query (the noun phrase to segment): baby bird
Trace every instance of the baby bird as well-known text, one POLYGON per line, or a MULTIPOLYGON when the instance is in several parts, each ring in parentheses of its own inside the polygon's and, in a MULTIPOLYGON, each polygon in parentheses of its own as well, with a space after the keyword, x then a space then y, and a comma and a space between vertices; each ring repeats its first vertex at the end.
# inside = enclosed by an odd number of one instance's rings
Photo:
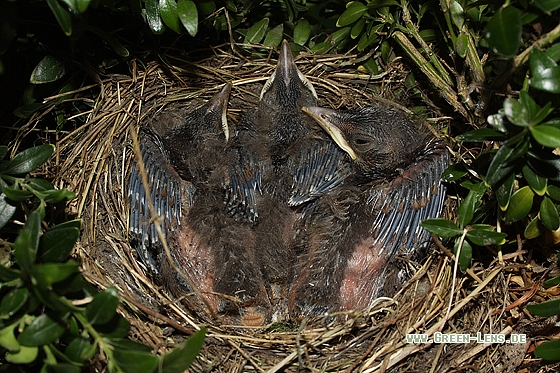
POLYGON ((198 297, 187 297, 194 308, 202 311, 215 310, 213 293, 213 279, 209 274, 214 273, 217 265, 210 248, 200 244, 201 239, 189 220, 190 211, 195 206, 213 171, 223 161, 220 157, 229 137, 229 131, 226 114, 231 85, 227 84, 223 89, 205 104, 193 110, 186 107, 183 111, 170 113, 162 112, 145 128, 141 129, 139 136, 142 160, 148 179, 147 190, 143 184, 138 163, 134 165, 128 185, 129 207, 129 224, 131 235, 141 262, 163 281, 164 285, 178 297, 194 292, 198 297), (169 256, 165 253, 152 218, 153 214, 161 217, 161 226, 169 248, 169 256), (149 211, 148 194, 151 198, 155 212, 149 211))
POLYGON ((380 105, 373 107, 342 111, 306 106, 303 110, 313 118, 351 158, 353 173, 342 185, 322 197, 305 212, 299 236, 305 245, 305 251, 298 259, 296 277, 290 290, 289 303, 291 313, 296 316, 322 315, 328 312, 367 308, 379 295, 391 295, 395 292, 390 279, 398 272, 397 255, 415 257, 429 243, 430 235, 418 225, 422 220, 436 217, 441 213, 446 191, 441 183, 441 175, 449 163, 449 155, 443 143, 434 138, 395 107, 380 105))
POLYGON ((271 301, 274 307, 272 321, 280 320, 287 293, 287 284, 292 276, 294 254, 291 250, 294 223, 297 218, 295 207, 311 201, 342 183, 349 170, 346 166, 345 156, 325 133, 317 128, 313 120, 302 112, 302 107, 317 104, 317 95, 312 85, 299 70, 296 65, 288 43, 284 40, 275 70, 262 89, 257 110, 245 116, 238 125, 237 134, 229 146, 234 155, 227 172, 226 188, 228 192, 227 204, 233 215, 252 224, 256 240, 255 256, 271 301))

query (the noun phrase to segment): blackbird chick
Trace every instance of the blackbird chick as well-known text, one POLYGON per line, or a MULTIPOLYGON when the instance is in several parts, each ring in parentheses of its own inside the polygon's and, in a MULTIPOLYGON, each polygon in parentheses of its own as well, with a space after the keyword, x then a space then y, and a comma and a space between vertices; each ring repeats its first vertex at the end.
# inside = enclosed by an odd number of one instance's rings
POLYGON ((298 317, 323 314, 328 312, 367 308, 379 295, 393 295, 398 282, 404 280, 403 271, 400 271, 397 255, 410 258, 419 257, 430 241, 429 233, 418 225, 424 219, 438 217, 444 202, 445 190, 441 182, 441 175, 449 163, 449 156, 443 143, 434 138, 399 110, 392 107, 378 106, 344 111, 338 111, 317 107, 307 107, 302 109, 315 120, 352 159, 353 174, 342 186, 325 195, 305 213, 299 239, 306 243, 306 251, 298 260, 296 276, 289 294, 290 312, 298 317))
POLYGON ((226 173, 228 194, 227 203, 233 215, 252 224, 256 239, 255 256, 271 301, 274 307, 272 321, 280 320, 286 308, 287 285, 293 274, 293 254, 290 249, 293 236, 293 227, 297 214, 294 208, 312 200, 341 183, 348 173, 348 168, 344 166, 345 156, 325 133, 316 126, 313 120, 302 112, 302 107, 317 104, 317 95, 312 85, 297 68, 288 43, 284 40, 275 70, 262 89, 257 110, 245 116, 238 126, 237 136, 230 144, 230 148, 235 150, 235 157, 226 173))
POLYGON ((227 84, 223 89, 205 104, 193 110, 186 108, 182 111, 171 113, 160 113, 148 127, 140 130, 139 137, 142 160, 148 179, 148 187, 144 187, 138 163, 133 168, 128 186, 129 205, 130 209, 129 224, 132 238, 141 261, 162 279, 167 288, 178 296, 194 292, 199 296, 190 303, 204 311, 208 310, 208 303, 212 303, 213 279, 210 275, 220 263, 215 263, 211 249, 200 244, 200 240, 189 219, 190 210, 195 206, 213 171, 223 160, 220 158, 229 136, 226 112, 231 85, 227 84), (161 218, 161 227, 169 248, 170 256, 166 255, 152 219, 153 214, 161 218), (151 198, 155 212, 150 211, 148 194, 151 198))

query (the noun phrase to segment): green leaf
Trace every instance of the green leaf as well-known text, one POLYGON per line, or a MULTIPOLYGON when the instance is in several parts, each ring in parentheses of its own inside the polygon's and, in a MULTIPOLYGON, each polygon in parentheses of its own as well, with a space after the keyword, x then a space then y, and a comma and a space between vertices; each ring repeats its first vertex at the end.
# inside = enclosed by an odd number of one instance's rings
POLYGON ((145 10, 146 12, 146 19, 149 26, 153 33, 158 34, 163 33, 165 29, 162 20, 160 16, 159 4, 159 0, 146 0, 145 10))
POLYGON ((368 32, 370 33, 365 33, 363 34, 358 42, 358 51, 360 52, 364 50, 369 46, 378 41, 378 36, 375 30, 372 30, 368 32))
POLYGON ((80 219, 76 219, 72 220, 69 220, 62 223, 58 224, 50 229, 49 231, 61 229, 64 229, 72 227, 74 228, 81 229, 82 224, 82 220, 80 219))
POLYGON ((19 266, 23 269, 30 273, 35 260, 38 246, 41 220, 39 213, 33 211, 29 216, 25 225, 16 239, 14 245, 14 255, 19 266))
POLYGON ((522 171, 523 176, 529 185, 537 195, 542 196, 545 194, 547 187, 547 179, 537 174, 528 166, 524 164, 522 171))
POLYGON ((505 140, 507 137, 502 133, 493 129, 487 128, 477 129, 472 131, 466 132, 456 137, 458 141, 472 142, 495 141, 505 140))
MULTIPOLYGON (((540 123, 551 113, 555 110, 555 109, 551 107, 551 103, 549 101, 545 106, 536 111, 533 115, 533 117, 532 121, 534 125, 536 125, 540 123)), ((554 123, 554 119, 552 120, 542 124, 549 124, 554 126, 558 128, 558 123, 554 123)))
POLYGON ((4 187, 2 191, 6 196, 9 200, 16 202, 23 201, 25 201, 29 199, 34 196, 34 194, 26 190, 22 190, 17 188, 5 187, 4 187))
POLYGON ((252 44, 260 42, 263 38, 268 27, 269 22, 269 18, 265 17, 265 18, 258 22, 253 25, 247 32, 244 42, 246 44, 252 44))
POLYGON ((282 41, 283 33, 283 24, 281 24, 269 30, 266 34, 263 44, 268 47, 275 47, 279 46, 282 41))
POLYGON ((311 28, 308 21, 305 19, 300 19, 296 24, 294 30, 294 43, 298 44, 303 46, 308 40, 311 32, 311 28))
POLYGON ((194 37, 198 31, 198 11, 196 5, 193 1, 187 0, 178 0, 177 5, 177 10, 179 18, 181 22, 189 34, 194 37))
POLYGON ((467 232, 466 236, 470 241, 476 245, 480 246, 499 245, 503 245, 507 236, 505 233, 491 231, 484 229, 475 229, 467 232))
POLYGON ((29 364, 33 362, 38 356, 38 347, 34 347, 20 346, 20 349, 16 352, 8 352, 5 356, 6 361, 10 363, 17 364, 29 364))
POLYGON ((123 316, 116 312, 114 316, 109 322, 103 324, 99 324, 95 326, 96 331, 103 335, 104 337, 109 338, 124 338, 127 336, 130 329, 130 324, 123 316))
POLYGON ((465 58, 467 54, 468 50, 469 42, 469 37, 464 33, 460 33, 457 38, 455 42, 455 50, 458 55, 462 58, 465 58))
MULTIPOLYGON (((459 258, 459 267, 462 273, 465 273, 468 268, 470 267, 472 258, 472 247, 468 241, 464 239, 459 258)), ((455 239, 454 248, 454 254, 457 255, 459 245, 461 241, 459 237, 455 239)))
POLYGON ((560 339, 557 339, 545 342, 537 346, 534 351, 535 355, 540 358, 544 360, 556 361, 560 359, 560 339))
POLYGON ((522 28, 521 15, 519 10, 511 6, 508 6, 504 8, 499 8, 486 25, 484 32, 484 36, 490 47, 493 52, 508 57, 512 57, 516 55, 520 45, 522 28))
POLYGON ((469 192, 459 207, 457 212, 459 223, 459 228, 463 228, 469 224, 473 219, 476 208, 480 203, 482 196, 486 190, 484 183, 480 182, 470 186, 470 191, 469 192))
POLYGON ((544 69, 557 67, 557 65, 553 58, 552 58, 538 48, 534 48, 531 52, 530 59, 530 70, 532 76, 539 76, 544 69))
POLYGON ((472 223, 471 228, 478 230, 488 231, 493 232, 495 228, 494 226, 487 224, 473 224, 472 223))
POLYGON ((41 199, 45 201, 45 203, 56 203, 60 202, 64 200, 71 200, 75 198, 75 193, 72 192, 65 189, 51 189, 53 190, 44 191, 41 196, 39 196, 41 199))
POLYGON ((487 121, 491 126, 495 128, 499 131, 503 133, 504 133, 508 132, 506 127, 504 123, 503 116, 504 115, 503 110, 500 110, 500 113, 490 115, 487 117, 487 121))
POLYGON ((442 175, 442 180, 449 182, 455 181, 461 178, 467 174, 468 174, 468 172, 464 164, 462 163, 458 163, 450 165, 447 169, 446 169, 442 175))
POLYGON ((96 354, 97 345, 91 343, 85 338, 78 336, 71 341, 68 345, 65 350, 65 355, 71 360, 79 363, 83 363, 92 358, 96 354))
POLYGON ((340 16, 337 21, 336 26, 341 27, 347 26, 353 23, 359 19, 368 10, 367 6, 358 1, 356 1, 349 4, 347 8, 340 16))
POLYGON ((550 15, 550 13, 560 8, 560 1, 556 0, 540 0, 533 3, 535 4, 531 4, 549 15, 550 15))
POLYGON ((347 37, 352 29, 350 27, 346 27, 334 32, 331 36, 331 38, 332 42, 336 44, 340 44, 347 39, 347 37))
POLYGON ((524 231, 524 234, 525 238, 529 239, 533 239, 540 236, 542 232, 541 225, 540 221, 538 217, 534 217, 531 221, 527 226, 524 231))
POLYGON ((114 348, 113 354, 114 360, 121 369, 126 373, 150 373, 154 371, 158 365, 159 359, 154 355, 150 353, 151 348, 140 343, 125 339, 109 339, 105 340, 114 348))
MULTIPOLYGON (((549 47, 545 52, 547 56, 551 58, 554 62, 558 62, 560 59, 560 43, 556 43, 549 47)), ((537 50, 538 50, 538 48, 534 48, 537 50)))
POLYGON ((560 188, 554 185, 548 185, 547 187, 546 194, 556 201, 560 201, 560 188))
POLYGON ((458 219, 459 227, 462 229, 472 221, 474 214, 476 206, 480 203, 480 199, 482 194, 476 190, 471 189, 466 197, 461 204, 458 209, 458 219))
POLYGON ((66 4, 68 8, 69 8, 72 13, 77 13, 77 4, 75 0, 59 0, 61 1, 65 4, 66 4))
POLYGON ((135 350, 124 350, 115 348, 113 355, 115 361, 120 368, 126 373, 150 373, 155 371, 159 363, 158 357, 148 352, 144 352, 135 350))
POLYGON ((544 196, 540 206, 540 211, 539 215, 542 222, 545 227, 550 230, 553 231, 557 230, 560 226, 560 218, 558 214, 558 211, 555 206, 553 202, 546 196, 544 196))
POLYGON ((46 314, 43 314, 38 317, 28 326, 25 329, 18 337, 18 342, 24 346, 41 346, 52 342, 63 335, 65 330, 65 325, 58 321, 55 321, 46 314))
POLYGON ((37 191, 43 192, 49 190, 55 189, 55 186, 50 182, 48 180, 36 178, 29 178, 27 181, 27 185, 33 189, 37 191))
POLYGON ((464 22, 464 12, 463 8, 457 1, 453 0, 452 0, 450 4, 450 9, 451 17, 453 22, 459 30, 461 30, 463 26, 464 22))
POLYGON ((48 5, 53 13, 56 19, 64 33, 69 37, 72 33, 72 21, 70 13, 65 9, 62 6, 57 0, 46 0, 48 5))
POLYGON ((534 148, 527 153, 526 162, 535 172, 542 176, 554 181, 560 181, 560 157, 554 154, 551 149, 538 149, 534 148))
POLYGON ((20 271, 9 268, 1 264, 0 265, 0 281, 7 282, 9 282, 17 279, 21 277, 20 275, 20 271))
POLYGON ((503 105, 505 114, 510 122, 516 125, 525 127, 530 125, 531 123, 530 113, 526 106, 524 105, 518 100, 510 98, 506 98, 503 105))
POLYGON ((66 226, 61 227, 55 226, 44 234, 41 238, 41 242, 39 254, 41 262, 61 262, 65 260, 71 252, 80 235, 80 231, 78 227, 66 226))
POLYGON ((533 314, 537 316, 545 317, 549 317, 560 314, 560 299, 556 299, 554 300, 548 301, 536 304, 531 304, 527 305, 527 310, 533 314))
POLYGON ((362 18, 352 26, 351 30, 350 35, 352 39, 356 39, 361 34, 366 23, 366 19, 362 18))
POLYGON ((0 346, 7 349, 11 351, 17 351, 20 349, 20 345, 17 340, 14 334, 14 329, 19 325, 19 321, 10 325, 0 329, 0 346))
MULTIPOLYGON (((369 58, 362 66, 366 68, 370 73, 375 75, 379 73, 379 67, 375 59, 373 58, 369 58)), ((413 75, 411 74, 407 75, 409 76, 409 77, 413 75)))
POLYGON ((0 194, 0 228, 4 227, 12 217, 16 210, 16 206, 13 205, 6 200, 6 196, 4 193, 0 194))
POLYGON ((32 73, 30 78, 30 82, 34 84, 41 84, 46 83, 53 82, 61 78, 65 75, 65 68, 63 62, 57 58, 51 55, 47 55, 37 64, 32 73))
POLYGON ((534 193, 529 186, 524 186, 515 192, 511 197, 509 206, 505 214, 505 220, 509 222, 517 221, 522 219, 528 214, 532 207, 533 203, 534 193))
POLYGON ((57 294, 53 290, 36 287, 34 286, 33 291, 36 297, 47 307, 53 310, 65 313, 68 312, 83 312, 83 309, 75 306, 66 298, 57 294))
POLYGON ((496 199, 501 210, 506 211, 509 205, 510 200, 513 190, 515 178, 515 174, 511 173, 508 178, 505 179, 495 190, 496 199))
POLYGON ((55 283, 65 280, 73 274, 79 272, 79 263, 70 261, 65 263, 53 263, 34 265, 32 271, 33 275, 37 281, 37 285, 44 287, 48 287, 55 283))
POLYGON ((106 342, 108 343, 116 349, 129 350, 134 350, 144 352, 150 352, 152 349, 148 346, 141 343, 124 338, 105 338, 106 342))
POLYGON ((311 49, 311 52, 315 54, 325 54, 334 46, 330 43, 322 42, 324 43, 318 43, 314 45, 311 49))
POLYGON ((174 31, 178 33, 181 31, 180 22, 177 10, 177 3, 173 0, 159 0, 159 5, 160 15, 165 25, 174 31))
POLYGON ((4 295, 0 303, 0 319, 8 318, 15 314, 26 302, 29 295, 29 291, 25 288, 16 288, 11 290, 8 294, 4 295))
POLYGON ((204 327, 171 351, 162 357, 162 373, 181 373, 189 368, 192 363, 195 359, 203 344, 205 339, 206 329, 204 327))
POLYGON ((79 13, 84 13, 88 9, 89 5, 91 2, 91 0, 76 0, 77 4, 77 9, 79 13))
POLYGON ((529 128, 532 135, 535 140, 539 143, 544 146, 553 148, 560 147, 560 129, 550 125, 542 124, 537 126, 531 127, 529 128))
POLYGON ((537 48, 533 48, 531 52, 530 66, 531 66, 531 77, 530 83, 533 87, 547 91, 558 89, 558 81, 554 80, 554 76, 558 74, 558 67, 555 60, 546 53, 537 48))
POLYGON ((454 237, 461 234, 462 230, 458 228, 456 224, 448 220, 444 219, 426 219, 421 222, 421 226, 429 232, 437 235, 443 238, 449 238, 454 237))
POLYGON ((532 119, 540 107, 539 107, 526 89, 524 89, 519 92, 519 101, 527 110, 528 111, 530 120, 529 121, 530 124, 535 124, 533 120, 532 119))
POLYGON ((113 287, 111 287, 99 293, 98 293, 88 305, 86 309, 86 316, 91 323, 92 324, 103 324, 109 321, 114 317, 119 301, 117 294, 117 290, 113 287))
POLYGON ((537 89, 552 93, 559 94, 560 92, 560 66, 555 66, 557 67, 544 69, 538 76, 534 76, 530 79, 529 84, 533 87, 537 89))
POLYGON ((543 287, 546 289, 551 288, 549 287, 555 286, 560 284, 560 277, 556 277, 552 278, 543 282, 543 287))
POLYGON ((488 168, 486 179, 486 182, 491 185, 494 185, 510 175, 513 171, 516 165, 513 161, 526 154, 529 148, 529 142, 525 139, 523 139, 513 147, 505 144, 504 143, 494 155, 494 157, 488 168))
POLYGON ((16 155, 13 159, 0 165, 0 173, 4 174, 15 175, 25 174, 34 170, 48 160, 54 152, 55 147, 50 144, 46 144, 24 150, 16 155))

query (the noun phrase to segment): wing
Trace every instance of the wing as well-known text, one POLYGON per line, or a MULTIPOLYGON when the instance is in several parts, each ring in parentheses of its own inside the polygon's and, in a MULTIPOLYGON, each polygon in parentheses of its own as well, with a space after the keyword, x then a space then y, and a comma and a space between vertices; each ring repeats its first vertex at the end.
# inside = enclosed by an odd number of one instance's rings
POLYGON ((425 147, 423 155, 385 188, 374 188, 370 190, 367 203, 375 214, 371 231, 371 236, 376 238, 376 242, 381 243, 381 252, 388 250, 387 256, 392 257, 399 249, 406 255, 412 255, 419 249, 425 248, 430 243, 430 234, 420 226, 421 220, 438 217, 442 210, 445 198, 445 188, 441 181, 441 176, 449 163, 449 155, 445 147, 441 142, 434 140, 425 147))
POLYGON ((298 206, 315 199, 341 185, 346 178, 350 173, 350 165, 345 154, 331 141, 321 141, 303 149, 299 152, 300 156, 292 162, 291 167, 293 177, 292 186, 292 193, 288 201, 288 205, 293 206, 298 206))
POLYGON ((128 186, 128 194, 130 210, 129 219, 129 226, 136 249, 142 262, 154 272, 158 274, 158 257, 161 252, 161 243, 155 225, 152 220, 153 215, 161 216, 163 233, 166 237, 181 224, 182 210, 184 204, 191 206, 195 191, 194 185, 184 182, 170 164, 168 156, 160 140, 155 134, 142 132, 139 136, 142 160, 148 179, 147 189, 144 185, 138 163, 134 163, 128 186), (151 198, 155 211, 150 211, 148 194, 151 198))
MULTIPOLYGON (((258 218, 257 198, 262 192, 263 165, 252 148, 256 143, 251 140, 243 141, 237 137, 232 142, 233 144, 226 149, 227 155, 226 169, 223 176, 223 187, 225 191, 225 198, 224 202, 229 213, 238 220, 255 223, 258 218)), ((251 137, 250 133, 244 135, 251 137)))

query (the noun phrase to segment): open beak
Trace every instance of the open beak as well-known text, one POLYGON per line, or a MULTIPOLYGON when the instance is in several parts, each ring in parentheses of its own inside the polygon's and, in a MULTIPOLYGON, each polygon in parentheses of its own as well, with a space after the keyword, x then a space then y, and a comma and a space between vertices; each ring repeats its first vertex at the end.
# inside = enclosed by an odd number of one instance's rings
POLYGON ((220 92, 213 96, 209 103, 207 112, 214 111, 221 111, 221 126, 225 136, 226 144, 229 140, 229 128, 227 120, 227 109, 229 98, 230 92, 232 87, 232 83, 227 83, 220 92))
POLYGON ((302 110, 314 119, 331 137, 342 150, 348 153, 350 157, 354 160, 358 158, 356 153, 349 145, 345 137, 340 129, 333 123, 334 119, 337 115, 336 111, 330 109, 319 107, 303 107, 302 110))
POLYGON ((260 99, 262 99, 264 94, 270 89, 276 79, 283 79, 285 87, 290 87, 290 81, 296 77, 312 92, 313 96, 317 99, 316 91, 312 85, 299 70, 296 65, 289 44, 287 40, 283 40, 281 47, 277 65, 274 72, 265 84, 261 92, 260 99))

